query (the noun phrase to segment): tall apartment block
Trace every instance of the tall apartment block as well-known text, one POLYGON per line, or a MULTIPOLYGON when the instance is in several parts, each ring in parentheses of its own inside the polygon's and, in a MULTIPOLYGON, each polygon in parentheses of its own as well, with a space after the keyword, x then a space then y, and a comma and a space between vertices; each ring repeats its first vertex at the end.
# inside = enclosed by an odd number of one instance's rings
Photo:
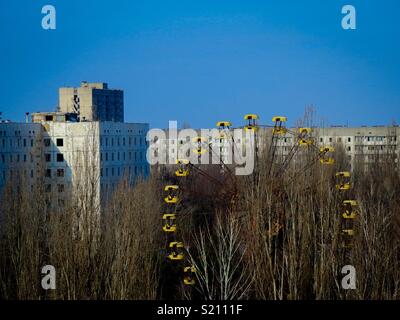
MULTIPOLYGON (((54 199, 62 203, 69 192, 73 192, 82 187, 82 180, 92 179, 91 187, 95 189, 99 203, 103 202, 123 178, 133 183, 139 177, 148 177, 150 169, 146 157, 147 146, 146 135, 150 126, 146 123, 127 123, 115 121, 85 121, 75 112, 56 111, 32 113, 31 122, 21 123, 5 121, 0 122, 0 192, 6 183, 15 181, 23 177, 26 184, 34 185, 39 178, 45 185, 45 191, 54 195, 54 199)), ((123 103, 121 113, 123 115, 123 103)))
POLYGON ((124 106, 123 91, 116 89, 109 89, 107 83, 95 83, 82 82, 79 88, 68 87, 63 87, 59 89, 59 112, 72 113, 77 114, 80 121, 103 121, 124 122, 124 106))

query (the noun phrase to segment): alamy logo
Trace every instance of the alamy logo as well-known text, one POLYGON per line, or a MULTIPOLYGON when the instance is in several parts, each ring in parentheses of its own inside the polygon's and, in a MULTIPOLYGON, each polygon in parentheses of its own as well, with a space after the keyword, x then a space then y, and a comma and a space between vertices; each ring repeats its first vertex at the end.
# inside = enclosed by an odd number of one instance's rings
POLYGON ((149 146, 147 152, 147 160, 150 165, 163 164, 175 165, 179 159, 183 159, 187 160, 192 164, 210 164, 235 165, 235 175, 249 175, 254 171, 255 137, 253 130, 235 129, 201 129, 197 130, 191 129, 187 129, 177 130, 177 121, 169 121, 169 128, 167 132, 161 129, 150 129, 147 135, 147 139, 149 146))
POLYGON ((354 266, 350 265, 347 265, 342 268, 341 273, 346 275, 342 278, 342 280, 341 284, 343 289, 347 290, 352 289, 356 289, 356 270, 354 266))
POLYGON ((56 28, 56 10, 54 6, 52 5, 46 5, 42 7, 41 13, 46 15, 42 18, 41 24, 43 29, 48 30, 55 30, 56 28))
POLYGON ((41 273, 45 275, 42 279, 41 284, 43 289, 46 290, 50 290, 48 289, 55 290, 56 288, 56 271, 54 266, 50 265, 47 265, 42 268, 41 273))
POLYGON ((340 12, 345 15, 342 19, 342 22, 341 22, 343 30, 355 30, 356 28, 356 10, 354 6, 350 5, 346 5, 342 7, 342 11, 340 12))

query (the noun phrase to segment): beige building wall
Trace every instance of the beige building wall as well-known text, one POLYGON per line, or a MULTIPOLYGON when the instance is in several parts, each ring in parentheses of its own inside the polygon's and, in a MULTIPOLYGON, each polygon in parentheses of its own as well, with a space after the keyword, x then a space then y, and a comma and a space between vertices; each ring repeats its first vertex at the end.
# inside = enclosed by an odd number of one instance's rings
POLYGON ((80 117, 80 121, 103 121, 124 122, 124 111, 123 90, 109 89, 107 83, 92 83, 82 82, 79 88, 64 87, 59 89, 59 111, 64 112, 78 112, 80 117))

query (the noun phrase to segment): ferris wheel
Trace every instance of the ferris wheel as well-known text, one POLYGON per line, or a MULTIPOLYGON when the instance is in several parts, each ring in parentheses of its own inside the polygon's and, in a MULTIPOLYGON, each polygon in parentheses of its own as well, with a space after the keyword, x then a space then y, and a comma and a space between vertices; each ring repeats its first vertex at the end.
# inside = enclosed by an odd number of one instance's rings
MULTIPOLYGON (((243 126, 233 127, 230 121, 217 121, 218 134, 215 138, 199 136, 192 139, 193 151, 199 158, 207 153, 210 158, 219 160, 216 164, 206 165, 192 163, 189 159, 177 159, 175 169, 169 178, 169 183, 164 186, 163 206, 161 231, 166 235, 165 258, 176 267, 175 276, 180 278, 179 282, 186 286, 192 287, 196 285, 196 268, 186 256, 186 252, 191 243, 183 243, 182 238, 190 239, 190 234, 185 236, 181 227, 185 222, 181 219, 188 216, 193 217, 197 214, 212 216, 206 222, 211 224, 213 213, 217 210, 228 212, 233 209, 239 212, 244 211, 240 188, 243 184, 256 185, 261 175, 267 182, 275 204, 273 220, 266 232, 269 237, 277 237, 283 232, 286 221, 285 209, 283 204, 287 198, 286 189, 317 166, 332 166, 335 162, 334 156, 336 148, 328 145, 318 146, 312 127, 300 127, 295 129, 286 127, 287 118, 283 116, 276 116, 272 118, 272 124, 260 124, 258 114, 247 114, 243 117, 246 122, 243 126), (232 133, 233 129, 240 129, 251 135, 255 162, 253 172, 247 176, 238 176, 233 173, 238 165, 225 163, 222 149, 226 148, 240 156, 239 144, 250 143, 245 139, 239 142, 232 133)), ((353 221, 356 217, 357 201, 349 197, 352 186, 350 181, 352 174, 348 171, 335 172, 332 178, 336 180, 336 188, 340 193, 340 198, 342 210, 341 215, 343 222, 342 233, 344 250, 348 250, 346 256, 351 249, 353 237, 355 233, 353 221)))

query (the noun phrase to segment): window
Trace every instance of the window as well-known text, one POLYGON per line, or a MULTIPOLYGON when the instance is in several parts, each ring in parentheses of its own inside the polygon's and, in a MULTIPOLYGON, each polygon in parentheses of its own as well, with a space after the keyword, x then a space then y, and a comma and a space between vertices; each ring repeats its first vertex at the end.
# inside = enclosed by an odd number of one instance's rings
POLYGON ((348 142, 351 142, 351 138, 349 136, 348 138, 348 142))
POLYGON ((44 145, 45 147, 49 147, 51 143, 51 140, 46 138, 45 140, 44 138, 44 145))
POLYGON ((45 173, 45 177, 46 177, 50 178, 51 176, 51 169, 46 169, 45 173))
POLYGON ((45 192, 51 192, 51 184, 46 184, 45 187, 45 192))
POLYGON ((51 154, 50 153, 46 153, 45 156, 45 160, 46 162, 50 162, 51 160, 51 154))
POLYGON ((59 153, 57 155, 57 162, 63 162, 64 160, 63 154, 59 153))
POLYGON ((53 121, 53 116, 49 115, 46 115, 45 117, 45 121, 53 121))
POLYGON ((57 187, 57 189, 59 193, 64 192, 65 189, 64 184, 58 184, 57 187))
POLYGON ((59 147, 63 147, 63 139, 62 138, 58 138, 57 140, 56 138, 56 145, 59 147))
POLYGON ((57 169, 57 177, 64 177, 64 169, 57 169))

